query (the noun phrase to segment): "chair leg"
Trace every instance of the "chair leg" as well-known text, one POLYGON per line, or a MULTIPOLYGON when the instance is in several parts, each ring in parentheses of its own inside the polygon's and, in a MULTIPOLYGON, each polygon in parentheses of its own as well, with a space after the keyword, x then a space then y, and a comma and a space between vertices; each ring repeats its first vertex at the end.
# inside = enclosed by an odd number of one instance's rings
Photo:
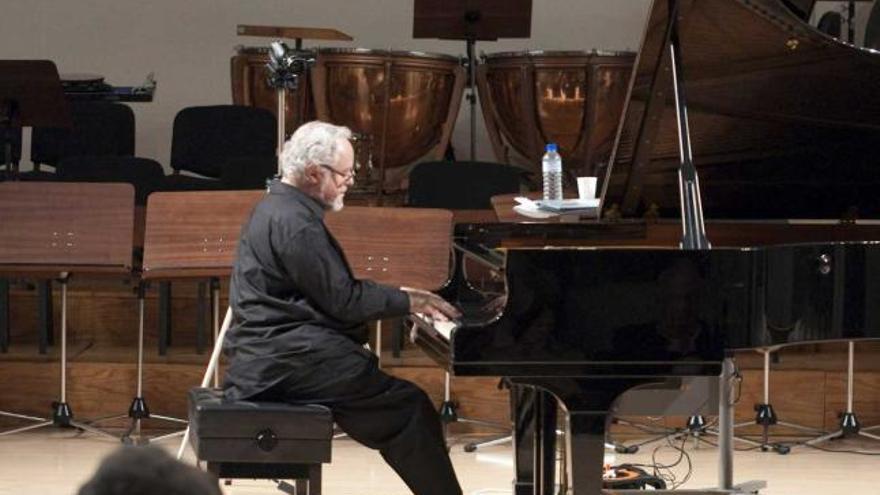
MULTIPOLYGON (((213 278, 210 283, 211 291, 211 318, 213 333, 212 337, 215 344, 219 342, 220 330, 220 317, 219 313, 220 309, 219 305, 220 289, 220 282, 218 278, 213 278)), ((218 388, 220 384, 219 366, 215 366, 214 371, 214 387, 218 388)))
POLYGON ((206 331, 207 325, 206 320, 206 316, 209 312, 207 293, 207 284, 201 280, 197 285, 196 336, 196 350, 198 354, 203 354, 206 346, 206 331))
MULTIPOLYGON (((214 344, 213 350, 200 386, 203 387, 208 387, 214 375, 214 371, 218 364, 222 348, 222 343, 225 337, 226 332, 231 324, 232 316, 232 311, 230 306, 226 312, 224 320, 214 344)), ((179 446, 176 457, 179 461, 183 455, 190 436, 190 429, 188 426, 184 431, 182 440, 179 446)))
POLYGON ((0 278, 0 352, 7 353, 10 339, 9 316, 9 280, 5 278, 0 278))
POLYGON ((167 354, 167 348, 171 343, 171 332, 172 328, 171 317, 171 305, 172 289, 171 282, 165 281, 159 283, 158 296, 158 319, 159 323, 158 348, 159 355, 163 356, 167 354))
POLYGON ((309 466, 308 491, 308 495, 321 495, 322 483, 321 479, 322 475, 322 464, 314 464, 309 466))
POLYGON ((52 292, 52 284, 51 280, 45 280, 37 282, 38 300, 39 326, 39 354, 46 354, 47 347, 54 344, 54 326, 53 315, 52 292))

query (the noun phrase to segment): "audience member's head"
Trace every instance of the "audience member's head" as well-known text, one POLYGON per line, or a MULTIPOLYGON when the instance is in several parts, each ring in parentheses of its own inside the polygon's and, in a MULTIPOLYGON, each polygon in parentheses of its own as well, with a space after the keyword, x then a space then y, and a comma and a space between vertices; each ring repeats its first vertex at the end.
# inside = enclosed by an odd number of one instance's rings
POLYGON ((77 495, 222 495, 217 480, 211 475, 178 461, 161 449, 154 447, 123 447, 105 458, 93 476, 80 489, 77 495))

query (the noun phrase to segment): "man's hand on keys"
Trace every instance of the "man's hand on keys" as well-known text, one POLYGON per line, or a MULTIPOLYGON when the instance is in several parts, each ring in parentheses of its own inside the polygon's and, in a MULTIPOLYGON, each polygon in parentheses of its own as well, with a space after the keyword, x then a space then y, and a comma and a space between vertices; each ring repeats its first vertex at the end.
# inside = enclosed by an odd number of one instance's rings
POLYGON ((459 318, 461 314, 456 308, 437 295, 428 291, 406 287, 401 287, 401 289, 408 294, 410 303, 410 313, 421 313, 435 320, 442 321, 454 320, 459 318))

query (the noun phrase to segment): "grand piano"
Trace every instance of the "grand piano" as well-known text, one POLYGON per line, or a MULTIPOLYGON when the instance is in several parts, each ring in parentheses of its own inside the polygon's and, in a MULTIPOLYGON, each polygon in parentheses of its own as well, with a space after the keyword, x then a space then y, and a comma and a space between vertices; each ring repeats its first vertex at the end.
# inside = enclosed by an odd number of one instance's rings
MULTIPOLYGON (((570 494, 600 493, 605 432, 619 395, 634 387, 678 377, 717 377, 729 371, 731 352, 740 349, 880 337, 880 226, 876 225, 880 196, 877 151, 880 147, 880 53, 855 47, 820 33, 804 21, 813 2, 778 0, 655 0, 649 13, 611 160, 602 170, 600 219, 573 223, 511 223, 463 225, 457 230, 456 245, 468 254, 504 269, 505 295, 500 312, 469 314, 445 336, 427 322, 417 320, 415 341, 457 376, 499 376, 514 384, 516 494, 553 494, 557 413, 565 425, 570 494)), ((729 454, 730 403, 722 398, 722 439, 729 454)), ((730 459, 723 460, 719 494, 733 491, 730 459)))

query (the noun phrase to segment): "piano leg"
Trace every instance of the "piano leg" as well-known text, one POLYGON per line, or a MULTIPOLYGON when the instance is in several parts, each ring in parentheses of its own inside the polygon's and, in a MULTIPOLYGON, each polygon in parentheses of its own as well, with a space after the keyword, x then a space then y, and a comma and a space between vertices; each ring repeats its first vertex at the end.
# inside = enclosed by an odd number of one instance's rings
POLYGON ((513 495, 529 495, 533 493, 534 487, 533 454, 532 450, 534 439, 535 418, 534 398, 535 388, 511 384, 509 388, 514 428, 513 434, 515 475, 513 491, 513 495))
POLYGON ((514 423, 514 460, 515 466, 514 495, 553 495, 555 487, 555 464, 556 442, 557 406, 555 397, 545 391, 531 386, 511 385, 511 401, 513 405, 514 423))
POLYGON ((605 444, 605 431, 610 417, 604 413, 574 411, 570 413, 567 438, 569 455, 567 457, 569 464, 568 468, 571 478, 571 495, 596 495, 601 493, 602 485, 605 444))
POLYGON ((555 480, 557 405, 555 397, 539 388, 536 392, 537 397, 536 404, 537 411, 536 415, 536 430, 535 449, 537 458, 535 463, 536 477, 539 483, 535 485, 541 490, 535 490, 536 495, 553 495, 555 487, 555 480))

